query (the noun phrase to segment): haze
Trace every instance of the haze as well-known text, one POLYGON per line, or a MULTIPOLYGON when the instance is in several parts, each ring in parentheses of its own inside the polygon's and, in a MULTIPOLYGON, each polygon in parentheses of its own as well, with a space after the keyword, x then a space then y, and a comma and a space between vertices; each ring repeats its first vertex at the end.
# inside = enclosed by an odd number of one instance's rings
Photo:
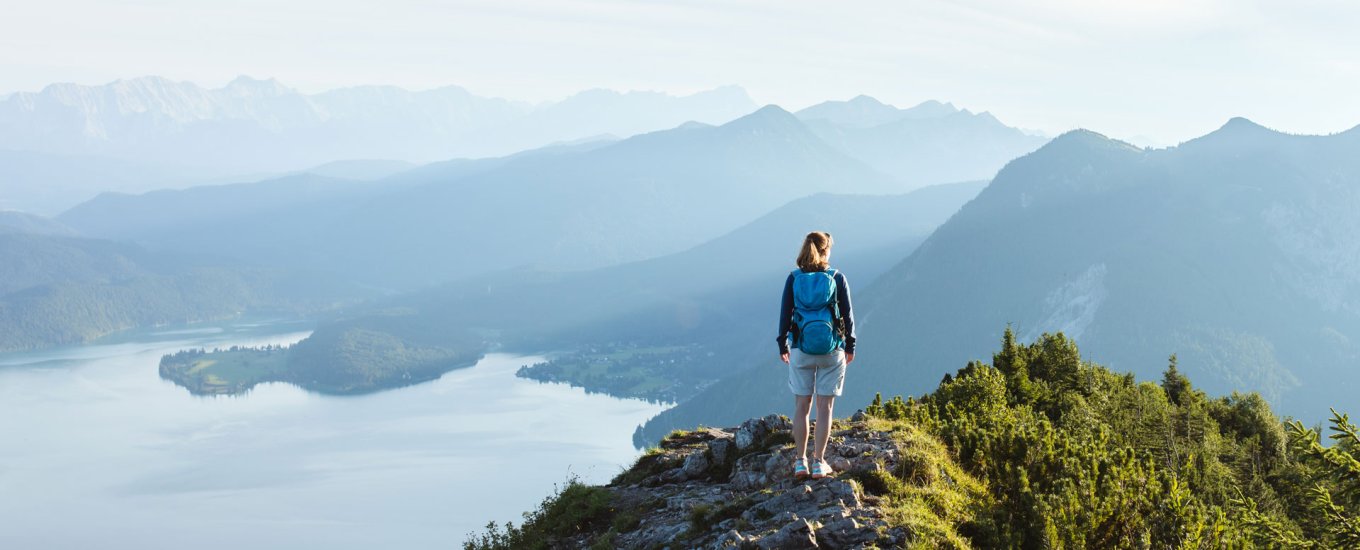
POLYGON ((860 2, 852 10, 820 4, 759 1, 662 3, 613 1, 441 2, 403 0, 385 3, 381 12, 367 2, 304 0, 281 5, 266 1, 203 2, 62 0, 10 4, 0 25, 0 94, 37 90, 54 81, 92 85, 151 73, 216 88, 240 74, 276 78, 307 93, 360 84, 389 84, 417 90, 457 84, 481 95, 533 101, 558 100, 578 90, 600 87, 686 93, 732 84, 744 86, 756 101, 797 109, 820 101, 864 94, 904 107, 937 97, 974 110, 1002 113, 1007 124, 1054 134, 1082 126, 1140 143, 1171 145, 1211 130, 1236 115, 1288 132, 1325 134, 1344 130, 1360 117, 1353 91, 1360 88, 1359 6, 1349 2, 1305 0, 1291 3, 1210 0, 1097 3, 1073 1, 860 2))

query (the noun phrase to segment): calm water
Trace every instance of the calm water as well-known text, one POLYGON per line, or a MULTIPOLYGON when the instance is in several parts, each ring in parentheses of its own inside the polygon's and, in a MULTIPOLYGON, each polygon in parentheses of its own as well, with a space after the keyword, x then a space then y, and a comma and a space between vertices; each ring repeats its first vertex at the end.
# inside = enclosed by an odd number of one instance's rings
POLYGON ((572 474, 592 483, 608 480, 637 455, 630 442, 634 427, 661 410, 660 406, 514 378, 515 369, 540 358, 492 354, 472 368, 456 370, 433 382, 359 397, 322 397, 285 384, 263 384, 245 396, 199 398, 157 376, 158 357, 182 348, 293 343, 308 335, 306 324, 238 323, 187 330, 144 333, 112 342, 37 353, 0 355, 0 548, 458 548, 468 532, 482 528, 488 520, 516 520, 572 474))

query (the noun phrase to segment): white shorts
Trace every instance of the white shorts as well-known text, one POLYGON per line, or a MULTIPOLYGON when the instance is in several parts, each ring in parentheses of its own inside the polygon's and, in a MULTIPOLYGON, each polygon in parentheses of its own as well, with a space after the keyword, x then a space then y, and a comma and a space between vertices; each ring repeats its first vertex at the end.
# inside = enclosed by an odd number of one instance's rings
POLYGON ((789 377, 789 387, 794 395, 803 396, 817 395, 824 396, 840 396, 843 388, 846 367, 844 350, 838 349, 827 355, 815 355, 807 354, 794 347, 790 350, 789 377))

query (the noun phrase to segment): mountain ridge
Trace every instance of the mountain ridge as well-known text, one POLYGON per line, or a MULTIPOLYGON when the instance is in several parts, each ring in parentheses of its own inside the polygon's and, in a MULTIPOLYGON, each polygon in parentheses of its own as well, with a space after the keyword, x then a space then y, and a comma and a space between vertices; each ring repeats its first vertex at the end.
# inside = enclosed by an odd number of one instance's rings
POLYGON ((556 142, 603 134, 628 135, 674 126, 686 121, 725 122, 755 107, 743 89, 731 86, 680 96, 657 92, 596 90, 537 105, 475 95, 456 85, 415 91, 392 86, 353 86, 306 95, 276 80, 241 76, 216 89, 152 75, 91 86, 69 83, 50 84, 37 92, 17 92, 0 101, 0 148, 74 155, 97 155, 154 164, 177 163, 204 171, 285 172, 349 158, 389 158, 411 162, 429 162, 455 157, 502 156, 556 142))

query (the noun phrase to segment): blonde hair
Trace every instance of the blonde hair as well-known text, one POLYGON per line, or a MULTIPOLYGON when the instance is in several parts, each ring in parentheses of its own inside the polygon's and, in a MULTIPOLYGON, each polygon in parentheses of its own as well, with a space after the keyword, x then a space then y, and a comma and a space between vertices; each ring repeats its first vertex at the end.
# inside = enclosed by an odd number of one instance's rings
POLYGON ((823 271, 829 268, 829 255, 833 242, 830 234, 822 231, 814 231, 807 234, 800 249, 796 262, 798 267, 805 272, 823 271))

